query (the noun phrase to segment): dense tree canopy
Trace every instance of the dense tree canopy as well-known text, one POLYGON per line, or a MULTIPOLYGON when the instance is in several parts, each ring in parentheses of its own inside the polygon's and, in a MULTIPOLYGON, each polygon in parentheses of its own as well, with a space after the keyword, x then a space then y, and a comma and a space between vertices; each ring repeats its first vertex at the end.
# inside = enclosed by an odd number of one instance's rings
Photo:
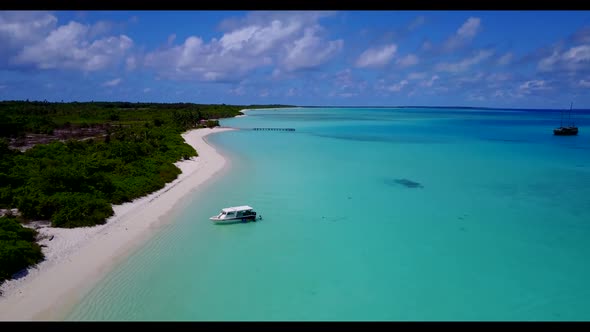
MULTIPOLYGON (((115 102, 62 103, 5 101, 0 103, 0 209, 18 208, 21 220, 50 220, 54 227, 82 227, 105 223, 113 213, 112 205, 127 202, 162 188, 169 182, 177 178, 181 171, 173 164, 177 161, 197 156, 197 151, 185 142, 180 134, 188 129, 203 126, 212 127, 220 125, 216 119, 237 116, 242 109, 254 107, 233 105, 168 104, 115 102), (10 145, 19 139, 27 139, 36 135, 44 136, 46 144, 29 144, 30 148, 22 152, 10 145)), ((42 251, 35 241, 35 230, 23 227, 15 217, 1 217, 0 222, 0 283, 16 272, 43 259, 42 251)), ((281 105, 268 105, 255 108, 276 107, 281 105)))
POLYGON ((39 263, 43 258, 43 254, 40 247, 35 241, 36 231, 32 229, 24 227, 13 217, 0 217, 0 284, 5 280, 10 278, 14 274, 27 267, 39 263))
POLYGON ((24 218, 51 220, 53 226, 60 227, 89 226, 102 223, 113 214, 111 205, 127 202, 162 188, 181 173, 174 163, 197 155, 196 151, 182 139, 181 132, 200 126, 200 120, 207 120, 204 126, 213 127, 220 124, 215 119, 238 115, 246 106, 185 104, 161 104, 116 102, 62 103, 6 101, 0 103, 0 120, 3 127, 2 134, 8 138, 28 133, 41 132, 48 133, 58 129, 109 124, 100 135, 84 140, 53 141, 47 144, 39 144, 23 152, 9 148, 7 140, 0 141, 0 208, 18 208, 24 218))

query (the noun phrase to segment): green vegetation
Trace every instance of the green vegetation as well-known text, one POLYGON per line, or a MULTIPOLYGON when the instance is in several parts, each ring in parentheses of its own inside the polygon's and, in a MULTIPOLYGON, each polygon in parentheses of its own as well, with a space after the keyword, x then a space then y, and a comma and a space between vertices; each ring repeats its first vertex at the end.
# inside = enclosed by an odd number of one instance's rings
POLYGON ((129 201, 159 189, 177 177, 180 171, 174 164, 178 160, 190 158, 197 155, 196 151, 182 140, 179 130, 171 127, 148 125, 136 126, 121 129, 109 134, 108 139, 79 141, 55 142, 37 145, 23 153, 9 149, 5 142, 0 144, 0 206, 4 208, 17 207, 24 218, 51 220, 54 227, 69 227, 90 226, 103 223, 113 212, 111 203, 118 204, 129 201))
POLYGON ((44 258, 40 247, 35 241, 36 231, 32 229, 24 227, 13 217, 0 217, 0 284, 4 281, 10 278, 16 273, 30 266, 38 263, 44 258))
POLYGON ((246 106, 220 105, 134 103, 116 102, 62 103, 7 101, 0 103, 0 123, 2 136, 13 140, 26 134, 35 133, 48 135, 49 144, 38 144, 24 152, 11 149, 7 140, 0 141, 0 208, 18 208, 24 218, 51 220, 53 227, 70 227, 90 226, 103 223, 113 212, 111 205, 127 202, 162 188, 181 173, 174 163, 197 155, 196 151, 182 139, 181 133, 187 129, 205 126, 212 128, 220 124, 216 119, 237 116, 246 106), (57 131, 79 131, 90 126, 96 129, 84 140, 70 140, 61 141, 49 135, 57 131))
POLYGON ((107 102, 83 102, 61 103, 10 101, 1 101, 0 106, 0 137, 15 137, 26 133, 43 134, 53 134, 55 129, 73 128, 86 128, 98 125, 108 124, 118 126, 143 124, 148 123, 162 125, 166 124, 179 126, 183 129, 189 128, 196 122, 202 119, 215 119, 233 117, 240 114, 239 110, 247 108, 267 108, 286 107, 282 105, 253 105, 247 106, 225 105, 211 105, 184 103, 165 104, 153 103, 107 102))
MULTIPOLYGON (((238 116, 241 109, 285 107, 281 105, 238 106, 234 105, 210 105, 179 103, 173 104, 110 102, 60 103, 17 101, 2 101, 0 105, 0 208, 18 208, 22 220, 50 220, 54 227, 85 227, 104 223, 113 213, 112 205, 127 202, 162 188, 180 174, 175 162, 197 156, 197 151, 183 141, 181 133, 191 128, 220 126, 217 119, 238 116), (14 148, 21 147, 24 153, 14 148)), ((40 248, 35 242, 35 231, 22 227, 14 217, 1 217, 0 222, 0 284, 14 273, 43 259, 40 248)))

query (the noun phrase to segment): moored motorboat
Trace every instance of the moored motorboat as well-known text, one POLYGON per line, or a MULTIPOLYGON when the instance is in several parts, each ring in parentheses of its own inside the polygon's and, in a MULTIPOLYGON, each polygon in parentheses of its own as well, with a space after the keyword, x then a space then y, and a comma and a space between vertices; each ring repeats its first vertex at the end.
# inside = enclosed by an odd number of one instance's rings
POLYGON ((257 215, 251 206, 243 205, 245 206, 240 206, 230 207, 222 209, 218 215, 208 218, 218 224, 224 224, 242 222, 256 221, 262 219, 261 215, 257 215))

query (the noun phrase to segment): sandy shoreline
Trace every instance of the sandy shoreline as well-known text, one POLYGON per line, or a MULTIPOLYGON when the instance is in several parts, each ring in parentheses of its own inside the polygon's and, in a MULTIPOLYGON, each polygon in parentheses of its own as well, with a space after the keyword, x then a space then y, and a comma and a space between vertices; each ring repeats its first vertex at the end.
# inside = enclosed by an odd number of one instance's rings
POLYGON ((45 245, 43 249, 46 259, 35 268, 29 269, 28 274, 18 279, 6 281, 0 289, 4 293, 0 298, 0 321, 60 320, 92 287, 103 276, 117 263, 146 240, 166 221, 165 217, 180 199, 196 189, 225 166, 227 160, 204 140, 209 134, 232 130, 228 128, 190 130, 182 135, 186 142, 197 150, 199 157, 176 163, 182 172, 176 180, 166 185, 163 189, 129 203, 113 206, 115 215, 108 220, 106 224, 88 228, 62 229, 43 226, 38 229, 39 233, 48 237, 39 243, 45 245))

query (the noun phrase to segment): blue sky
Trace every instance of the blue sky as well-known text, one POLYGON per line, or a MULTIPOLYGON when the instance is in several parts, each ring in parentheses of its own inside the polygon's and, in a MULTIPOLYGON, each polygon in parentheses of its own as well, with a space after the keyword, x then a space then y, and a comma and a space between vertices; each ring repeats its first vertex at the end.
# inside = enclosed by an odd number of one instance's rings
POLYGON ((240 104, 266 104, 275 103, 301 105, 384 106, 404 105, 513 107, 524 108, 567 108, 572 101, 575 108, 590 108, 590 11, 280 11, 68 11, 64 12, 2 11, 0 17, 0 99, 4 100, 182 102, 240 104))

